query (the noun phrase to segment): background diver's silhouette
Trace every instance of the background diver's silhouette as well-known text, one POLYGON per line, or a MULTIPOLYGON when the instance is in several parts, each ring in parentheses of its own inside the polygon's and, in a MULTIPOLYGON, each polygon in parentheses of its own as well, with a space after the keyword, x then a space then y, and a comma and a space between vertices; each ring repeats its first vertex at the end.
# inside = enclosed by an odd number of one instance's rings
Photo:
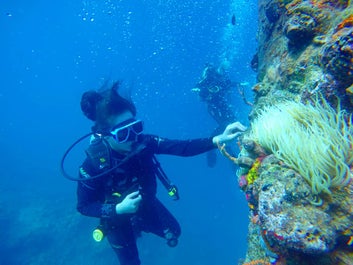
MULTIPOLYGON (((197 92, 201 100, 207 104, 207 108, 210 115, 217 123, 217 127, 213 133, 215 135, 222 131, 229 123, 236 121, 236 117, 231 101, 231 95, 232 91, 237 85, 236 83, 232 82, 226 72, 222 68, 217 68, 211 64, 207 64, 205 68, 202 73, 201 79, 191 91, 197 92)), ((207 153, 207 161, 209 166, 211 167, 215 166, 216 162, 216 155, 215 151, 207 153)))

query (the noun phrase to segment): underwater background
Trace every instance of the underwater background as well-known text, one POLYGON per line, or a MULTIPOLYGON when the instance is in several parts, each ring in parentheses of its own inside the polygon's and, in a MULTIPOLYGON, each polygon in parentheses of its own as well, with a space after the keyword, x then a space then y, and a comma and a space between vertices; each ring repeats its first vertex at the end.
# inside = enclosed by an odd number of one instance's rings
MULTIPOLYGON (((131 95, 138 109, 138 117, 145 121, 146 132, 173 139, 186 139, 210 136, 217 125, 207 113, 206 105, 191 90, 198 81, 206 63, 221 64, 227 63, 227 71, 234 82, 241 83, 250 97, 250 87, 256 83, 256 74, 250 69, 250 61, 256 50, 257 10, 256 1, 247 0, 231 1, 129 0, 45 1, 41 0, 31 1, 2 1, 0 8, 1 43, 0 108, 2 124, 0 131, 0 145, 1 149, 0 220, 2 240, 0 251, 0 264, 119 264, 106 239, 100 243, 94 242, 91 235, 99 220, 79 215, 76 211, 76 183, 67 180, 60 174, 60 160, 66 149, 79 137, 90 131, 91 123, 82 115, 79 104, 82 93, 90 89, 97 89, 106 82, 121 79, 131 90, 131 95)), ((168 247, 162 239, 146 234, 138 241, 142 265, 192 264, 196 265, 235 264, 245 255, 247 244, 248 209, 244 196, 239 190, 233 166, 218 153, 217 166, 212 168, 207 167, 205 155, 188 158, 159 156, 165 172, 179 188, 181 199, 177 202, 172 201, 160 184, 159 197, 180 222, 182 229, 179 245, 173 249, 168 247)), ((237 117, 244 124, 248 124, 249 107, 245 105, 238 92, 234 90, 233 101, 237 117)), ((70 173, 74 175, 83 158, 83 145, 68 158, 67 166, 70 173)))

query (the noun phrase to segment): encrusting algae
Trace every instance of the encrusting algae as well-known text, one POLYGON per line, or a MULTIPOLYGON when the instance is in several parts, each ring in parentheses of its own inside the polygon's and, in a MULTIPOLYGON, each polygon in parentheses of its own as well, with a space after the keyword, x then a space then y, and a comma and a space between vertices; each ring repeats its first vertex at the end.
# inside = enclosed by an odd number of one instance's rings
POLYGON ((242 265, 271 265, 271 263, 265 260, 261 259, 260 260, 256 260, 248 262, 243 263, 242 265))

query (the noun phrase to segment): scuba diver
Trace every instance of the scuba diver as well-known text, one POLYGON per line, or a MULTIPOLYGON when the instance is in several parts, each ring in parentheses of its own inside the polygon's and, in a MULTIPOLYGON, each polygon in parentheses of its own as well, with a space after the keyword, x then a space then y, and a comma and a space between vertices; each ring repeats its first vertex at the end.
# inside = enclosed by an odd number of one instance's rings
MULTIPOLYGON (((224 69, 214 67, 212 64, 207 64, 202 74, 201 79, 192 90, 193 92, 197 92, 201 100, 202 101, 206 102, 208 111, 210 115, 216 122, 218 126, 215 130, 214 134, 217 134, 224 130, 225 127, 229 124, 235 122, 236 118, 235 113, 232 107, 231 100, 231 94, 232 90, 237 84, 232 82, 224 70, 224 69)), ((207 155, 208 161, 208 165, 212 167, 216 164, 216 156, 215 152, 209 152, 207 155)))
POLYGON ((217 68, 208 63, 203 71, 201 79, 191 91, 197 92, 199 96, 202 101, 206 102, 208 111, 211 116, 217 123, 219 127, 225 128, 226 125, 235 121, 236 119, 234 112, 231 107, 230 98, 230 94, 232 89, 235 85, 229 78, 225 72, 221 69, 217 68))
POLYGON ((172 140, 153 135, 144 134, 143 122, 136 118, 136 108, 131 100, 123 97, 119 93, 120 82, 116 82, 110 88, 99 91, 92 90, 84 93, 81 99, 81 108, 85 116, 94 122, 91 133, 81 138, 72 145, 65 154, 62 161, 63 174, 70 179, 78 182, 77 189, 77 209, 82 215, 99 218, 100 222, 93 234, 94 240, 99 241, 106 237, 117 256, 121 265, 140 265, 140 261, 136 241, 141 232, 149 232, 165 239, 169 246, 174 248, 177 244, 181 231, 179 223, 160 201, 156 196, 157 179, 161 180, 171 196, 178 198, 177 188, 166 177, 155 156, 157 154, 166 154, 180 156, 194 156, 214 149, 217 145, 226 143, 233 140, 240 135, 246 128, 238 122, 228 125, 222 134, 209 138, 189 140, 172 140), (66 156, 73 146, 87 136, 90 136, 90 142, 86 153, 87 157, 79 168, 79 174, 76 179, 66 174, 63 165, 66 156))

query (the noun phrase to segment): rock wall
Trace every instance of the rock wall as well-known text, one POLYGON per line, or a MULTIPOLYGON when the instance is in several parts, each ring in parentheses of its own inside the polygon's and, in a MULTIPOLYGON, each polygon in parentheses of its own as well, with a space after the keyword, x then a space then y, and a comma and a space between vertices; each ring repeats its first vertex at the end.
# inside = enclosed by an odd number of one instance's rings
POLYGON ((250 116, 251 118, 255 115, 258 108, 287 98, 306 100, 320 92, 332 102, 336 101, 336 95, 340 98, 344 107, 352 112, 353 80, 353 8, 350 1, 340 0, 313 0, 309 1, 297 0, 292 1, 286 0, 259 0, 259 25, 258 38, 259 46, 257 54, 254 56, 252 64, 254 69, 258 72, 258 82, 253 88, 256 98, 256 105, 250 116))
MULTIPOLYGON (((353 110, 353 4, 346 0, 293 0, 259 0, 259 11, 258 50, 252 61, 252 67, 257 73, 257 84, 252 88, 255 95, 255 104, 249 116, 252 124, 264 107, 288 100, 311 104, 326 101, 335 109, 339 106, 346 112, 348 130, 351 132, 351 114, 353 110)), ((310 185, 299 173, 288 166, 275 155, 245 135, 241 142, 242 149, 236 163, 241 167, 237 174, 240 188, 244 191, 250 209, 249 222, 248 249, 244 264, 298 264, 302 265, 327 264, 353 264, 353 196, 352 171, 347 177, 349 181, 339 188, 333 188, 330 193, 314 194, 310 185)), ((346 165, 352 168, 352 161, 348 161, 346 165)), ((288 144, 296 145, 288 138, 288 144)), ((338 132, 343 128, 337 128, 338 132)))

